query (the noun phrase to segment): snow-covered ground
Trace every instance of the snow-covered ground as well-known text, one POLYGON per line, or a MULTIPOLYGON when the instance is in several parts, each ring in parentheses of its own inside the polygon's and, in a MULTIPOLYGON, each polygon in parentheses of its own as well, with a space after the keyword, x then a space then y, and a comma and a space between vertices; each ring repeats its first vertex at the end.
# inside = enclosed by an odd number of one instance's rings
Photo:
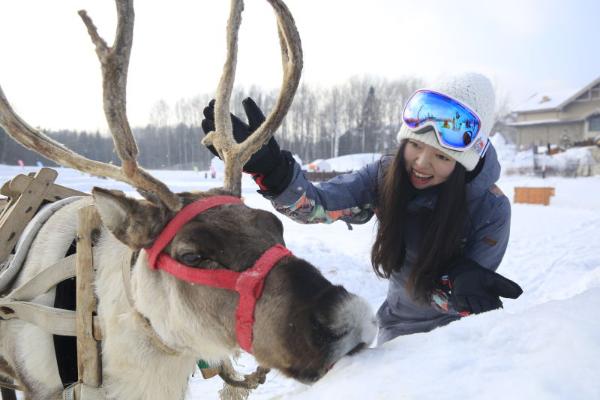
MULTIPOLYGON (((552 178, 544 180, 531 177, 511 176, 502 178, 499 185, 512 200, 514 186, 555 186, 556 194, 549 206, 513 204, 510 244, 499 272, 520 284, 526 292, 517 300, 506 300, 504 309, 466 318, 428 333, 398 338, 378 348, 371 348, 339 362, 322 380, 311 386, 300 385, 277 372, 270 373, 265 384, 251 394, 250 399, 403 399, 434 400, 505 399, 600 399, 600 177, 582 178, 552 178)), ((376 278, 369 263, 369 254, 376 226, 373 221, 349 231, 343 223, 328 225, 299 225, 281 216, 285 229, 286 243, 293 252, 315 264, 331 280, 364 297, 376 309, 385 297, 387 282, 376 278)), ((203 178, 204 174, 191 171, 152 171, 175 191, 201 190, 220 185, 220 181, 203 178)), ((126 185, 107 180, 94 178, 66 169, 59 169, 58 183, 88 192, 93 185, 128 190, 126 185)), ((187 400, 215 399, 221 383, 217 377, 206 381, 197 376, 191 378, 187 400)), ((243 194, 249 206, 272 210, 271 204, 255 193, 256 185, 248 178, 244 183, 243 194)), ((19 174, 37 169, 0 166, 0 182, 19 174)), ((255 367, 250 356, 243 356, 238 362, 239 370, 250 371, 255 367)))

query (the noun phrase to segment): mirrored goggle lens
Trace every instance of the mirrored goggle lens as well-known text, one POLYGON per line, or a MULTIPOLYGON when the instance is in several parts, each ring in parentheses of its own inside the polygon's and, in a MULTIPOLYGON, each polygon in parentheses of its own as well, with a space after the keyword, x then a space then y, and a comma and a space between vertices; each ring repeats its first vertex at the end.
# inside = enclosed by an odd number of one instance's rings
POLYGON ((403 122, 412 130, 418 130, 426 126, 433 126, 436 130, 439 138, 443 145, 458 149, 463 149, 469 147, 474 141, 480 129, 480 120, 476 114, 458 102, 446 96, 439 93, 428 91, 418 91, 409 100, 403 112, 403 122))

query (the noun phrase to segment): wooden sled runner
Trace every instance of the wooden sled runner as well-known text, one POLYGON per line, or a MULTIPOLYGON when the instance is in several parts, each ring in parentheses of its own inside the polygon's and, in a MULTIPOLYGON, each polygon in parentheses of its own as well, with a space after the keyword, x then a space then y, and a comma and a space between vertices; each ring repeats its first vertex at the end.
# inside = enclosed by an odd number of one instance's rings
MULTIPOLYGON (((94 272, 92 256, 92 232, 100 226, 100 220, 93 205, 80 210, 76 254, 62 259, 19 287, 12 290, 5 290, 0 299, 0 320, 19 319, 35 324, 50 333, 77 337, 77 358, 78 382, 63 392, 64 399, 100 399, 97 388, 101 385, 100 377, 101 373, 99 343, 101 333, 94 316, 96 303, 93 287, 94 272), (77 276, 76 295, 76 312, 33 304, 32 299, 48 291, 62 281, 77 276)), ((13 255, 16 243, 28 224, 43 205, 74 196, 86 196, 87 194, 55 184, 57 171, 47 168, 43 168, 33 176, 19 175, 2 186, 0 194, 6 196, 0 216, 0 262, 7 266, 13 255)), ((22 389, 18 379, 0 369, 0 383, 3 400, 15 399, 14 390, 22 389)))

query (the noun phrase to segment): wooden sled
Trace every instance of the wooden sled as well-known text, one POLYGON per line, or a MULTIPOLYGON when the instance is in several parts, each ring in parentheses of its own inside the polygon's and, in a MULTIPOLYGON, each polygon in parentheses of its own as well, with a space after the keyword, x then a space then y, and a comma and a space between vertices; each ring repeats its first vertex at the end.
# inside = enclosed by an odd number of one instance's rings
MULTIPOLYGON (((18 287, 0 294, 0 320, 19 319, 32 323, 51 334, 76 337, 78 381, 64 390, 62 398, 66 400, 103 400, 100 345, 102 334, 96 315, 97 300, 93 291, 94 273, 92 243, 93 232, 101 226, 101 220, 95 208, 92 204, 79 210, 76 253, 60 260, 18 287), (33 299, 53 288, 59 283, 76 276, 76 311, 48 307, 34 303, 33 299)), ((75 196, 88 196, 88 194, 55 184, 57 171, 43 167, 38 173, 27 175, 19 175, 3 185, 0 192, 7 199, 0 199, 0 266, 11 259, 18 239, 42 205, 75 196)), ((219 366, 199 365, 202 375, 206 379, 218 375, 232 388, 253 389, 264 381, 267 370, 259 368, 254 373, 247 375, 240 382, 236 372, 229 361, 219 366)), ((24 389, 16 377, 6 373, 0 364, 0 391, 2 400, 16 400, 15 391, 24 389)))
MULTIPOLYGON (((92 232, 100 226, 100 219, 93 205, 80 210, 76 254, 63 259, 43 271, 29 281, 0 297, 0 321, 17 318, 33 323, 50 333, 77 337, 78 382, 63 392, 63 399, 90 400, 101 399, 101 376, 100 347, 101 333, 95 316, 96 300, 93 290, 94 270, 92 256, 92 232), (32 302, 34 298, 44 293, 61 281, 76 276, 76 311, 71 311, 43 306, 32 302)), ((28 224, 42 205, 73 196, 85 196, 89 194, 61 186, 54 183, 58 174, 54 169, 42 168, 38 173, 27 175, 19 175, 3 185, 0 193, 8 198, 0 200, 0 263, 9 262, 18 239, 28 224)), ((22 388, 15 376, 11 382, 4 382, 0 377, 2 400, 16 399, 14 391, 22 388)))

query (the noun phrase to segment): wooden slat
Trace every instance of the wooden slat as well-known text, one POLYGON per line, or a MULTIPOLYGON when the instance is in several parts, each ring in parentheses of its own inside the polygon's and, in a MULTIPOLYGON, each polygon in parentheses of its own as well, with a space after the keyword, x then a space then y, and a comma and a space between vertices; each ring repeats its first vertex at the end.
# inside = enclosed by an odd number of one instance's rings
MULTIPOLYGON (((52 202, 69 197, 76 196, 84 196, 89 194, 55 184, 54 184, 49 187, 48 191, 44 194, 44 199, 52 202)), ((8 190, 12 193, 23 193, 29 185, 34 178, 24 175, 18 175, 12 179, 9 183, 8 190)))
POLYGON ((96 307, 96 302, 93 284, 94 276, 92 246, 92 234, 100 225, 100 218, 94 206, 88 206, 79 210, 79 222, 77 242, 77 259, 76 274, 77 278, 76 291, 76 320, 77 342, 78 374, 80 381, 89 386, 96 387, 101 386, 101 369, 100 348, 99 344, 94 338, 93 318, 96 307))
POLYGON ((10 189, 10 185, 11 181, 6 181, 0 188, 0 194, 3 195, 7 197, 15 197, 20 193, 16 193, 14 192, 10 189))
POLYGON ((28 222, 32 219, 38 209, 44 198, 47 190, 57 177, 57 172, 48 168, 42 168, 35 176, 27 187, 10 208, 5 209, 0 218, 0 261, 5 260, 11 252, 28 222))
MULTIPOLYGON (((1 221, 5 218, 5 214, 9 211, 16 202, 18 199, 18 197, 8 197, 10 198, 6 199, 7 203, 4 206, 0 212, 0 221, 1 221)), ((8 181, 7 184, 9 183, 8 181)))

